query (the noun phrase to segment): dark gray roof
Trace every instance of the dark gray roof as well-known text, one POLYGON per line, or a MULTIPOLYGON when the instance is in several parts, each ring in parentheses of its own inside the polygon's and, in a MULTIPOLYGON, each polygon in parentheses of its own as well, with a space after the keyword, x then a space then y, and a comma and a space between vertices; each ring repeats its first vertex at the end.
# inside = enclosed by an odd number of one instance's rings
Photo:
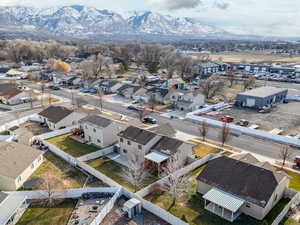
POLYGON ((168 123, 164 124, 162 124, 158 126, 151 128, 147 129, 150 131, 155 133, 159 135, 171 137, 174 137, 176 135, 177 131, 168 123))
POLYGON ((87 122, 95 125, 99 127, 104 128, 108 127, 113 121, 109 119, 96 115, 90 115, 92 116, 88 116, 80 120, 79 123, 83 123, 87 122))
POLYGON ((43 152, 26 145, 20 144, 13 142, 0 142, 0 175, 5 177, 9 177, 14 179, 16 178, 36 160, 39 156, 43 154, 43 152))
POLYGON ((185 143, 181 141, 180 140, 168 137, 162 137, 158 143, 152 148, 155 152, 156 151, 166 154, 171 155, 176 154, 179 150, 179 148, 185 143))
POLYGON ((199 175, 197 178, 200 181, 222 190, 226 192, 239 197, 245 200, 253 203, 262 207, 265 207, 273 193, 277 187, 279 182, 286 176, 285 174, 263 168, 235 159, 224 156, 211 160, 199 175), (278 179, 278 174, 280 174, 281 179, 278 179))
POLYGON ((119 87, 117 91, 120 92, 125 90, 129 88, 135 88, 136 86, 128 84, 126 84, 122 85, 120 88, 119 87))
POLYGON ((56 123, 60 121, 72 113, 73 113, 73 111, 67 108, 60 106, 51 106, 47 108, 38 114, 41 116, 42 116, 46 118, 50 121, 54 123, 56 123))
POLYGON ((0 191, 0 204, 7 198, 8 194, 4 193, 5 192, 0 191))
POLYGON ((129 126, 129 127, 119 133, 118 136, 131 140, 139 144, 145 145, 155 137, 157 136, 155 133, 148 131, 144 129, 141 129, 137 127, 131 126, 129 126))
POLYGON ((164 97, 169 93, 169 90, 165 88, 154 87, 155 88, 151 88, 149 91, 149 92, 156 93, 160 93, 161 96, 164 97))

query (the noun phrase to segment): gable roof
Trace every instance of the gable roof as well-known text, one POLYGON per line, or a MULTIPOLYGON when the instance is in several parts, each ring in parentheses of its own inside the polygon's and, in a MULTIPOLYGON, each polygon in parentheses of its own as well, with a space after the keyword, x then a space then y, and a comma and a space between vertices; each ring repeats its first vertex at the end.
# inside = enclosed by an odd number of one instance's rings
POLYGON ((73 111, 65 107, 59 106, 51 106, 47 108, 39 113, 39 115, 44 117, 48 119, 51 122, 56 123, 60 121, 69 115, 75 111, 73 111))
POLYGON ((118 135, 119 136, 130 140, 135 142, 139 144, 145 145, 155 137, 157 136, 156 134, 147 130, 132 126, 130 126, 125 129, 125 130, 120 132, 118 135))
POLYGON ((26 145, 20 144, 13 142, 0 142, 0 175, 5 177, 9 177, 15 179, 27 168, 31 165, 33 161, 37 159, 39 156, 43 154, 43 151, 38 150, 26 145))
POLYGON ((174 137, 175 136, 177 132, 171 125, 172 124, 166 123, 164 124, 162 124, 155 127, 149 128, 148 130, 155 133, 159 135, 171 137, 174 137))
POLYGON ((158 93, 163 97, 167 96, 169 92, 169 89, 163 88, 156 87, 149 89, 149 92, 152 93, 158 93))
POLYGON ((9 89, 5 90, 7 91, 0 92, 0 96, 4 97, 5 99, 9 99, 16 96, 21 93, 23 92, 19 89, 17 88, 11 88, 9 89))
POLYGON ((185 143, 181 141, 180 140, 163 136, 156 145, 151 148, 155 151, 157 151, 166 154, 171 155, 176 154, 180 149, 180 147, 185 143))
POLYGON ((109 119, 96 115, 93 115, 85 117, 78 122, 80 123, 90 123, 99 127, 104 128, 108 127, 113 121, 109 119))
POLYGON ((273 193, 277 187, 279 182, 287 175, 270 170, 235 159, 224 156, 218 158, 211 160, 199 175, 197 178, 197 180, 210 185, 231 194, 246 200, 262 207, 265 207, 273 193))

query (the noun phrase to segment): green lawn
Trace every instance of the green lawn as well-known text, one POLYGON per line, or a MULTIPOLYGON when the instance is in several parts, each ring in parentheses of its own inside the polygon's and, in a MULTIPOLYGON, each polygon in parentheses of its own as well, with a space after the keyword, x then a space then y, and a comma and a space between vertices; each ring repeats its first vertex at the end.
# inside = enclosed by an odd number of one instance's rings
POLYGON ((40 205, 31 205, 25 212, 21 218, 18 222, 17 225, 66 225, 76 204, 75 200, 68 199, 56 206, 48 208, 40 205))
MULTIPOLYGON (((241 215, 235 222, 231 223, 215 215, 204 209, 204 201, 201 195, 196 192, 197 183, 195 179, 198 175, 205 167, 204 165, 193 171, 188 174, 189 180, 192 185, 193 189, 191 192, 179 198, 174 206, 171 206, 172 201, 170 195, 166 193, 159 196, 155 196, 151 195, 145 198, 150 201, 164 209, 169 211, 169 212, 177 217, 182 219, 184 216, 190 225, 268 225, 272 223, 272 222, 285 206, 289 200, 284 199, 279 202, 267 216, 263 221, 259 221, 245 215, 241 215)), ((293 225, 295 224, 286 224, 280 225, 293 225)))
POLYGON ((300 223, 291 218, 285 217, 281 223, 278 225, 300 225, 300 223))
POLYGON ((67 135, 58 136, 53 138, 47 139, 48 142, 54 145, 62 150, 67 153, 75 157, 79 157, 85 155, 99 150, 100 149, 93 146, 85 144, 82 144, 73 140, 69 139, 70 134, 65 134, 67 135))
MULTIPOLYGON (((107 176, 127 189, 131 191, 134 191, 134 186, 127 182, 126 181, 122 176, 122 169, 125 167, 115 162, 114 161, 107 158, 100 158, 89 162, 88 161, 88 165, 89 165, 107 176)), ((145 187, 154 182, 157 180, 158 180, 158 178, 154 176, 152 176, 144 183, 146 184, 142 187, 145 187)))
POLYGON ((44 154, 44 161, 40 167, 35 171, 27 181, 30 181, 31 179, 42 178, 47 174, 50 172, 52 176, 52 174, 61 181, 65 189, 66 188, 81 188, 83 185, 86 179, 86 175, 84 174, 79 170, 73 167, 65 161, 49 151, 44 154))
POLYGON ((289 187, 292 189, 296 189, 294 190, 300 191, 300 174, 286 170, 283 171, 288 174, 291 177, 289 187))

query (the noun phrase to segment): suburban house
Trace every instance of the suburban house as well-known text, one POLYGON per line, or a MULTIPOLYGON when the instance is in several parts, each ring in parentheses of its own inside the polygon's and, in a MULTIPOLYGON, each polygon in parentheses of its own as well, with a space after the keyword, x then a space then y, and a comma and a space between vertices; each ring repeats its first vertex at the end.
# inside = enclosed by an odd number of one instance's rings
POLYGON ((159 141, 161 137, 158 135, 150 131, 136 127, 132 126, 129 126, 118 134, 119 152, 121 155, 126 156, 129 151, 143 151, 144 155, 145 155, 150 151, 151 147, 159 141))
POLYGON ((96 87, 101 93, 108 94, 116 93, 118 89, 122 86, 122 83, 120 83, 114 80, 102 80, 98 83, 97 83, 96 87))
POLYGON ((178 90, 176 94, 177 95, 172 95, 171 99, 174 106, 178 110, 187 112, 194 111, 202 107, 205 103, 205 96, 199 92, 198 91, 186 90, 178 90))
POLYGON ((142 89, 142 87, 141 86, 137 86, 129 84, 123 84, 119 89, 118 87, 117 93, 122 96, 129 99, 132 99, 134 95, 138 90, 142 89))
POLYGON ((14 191, 21 187, 23 184, 31 175, 43 162, 43 151, 38 150, 26 145, 19 144, 14 142, 0 142, 0 190, 7 191, 14 191))
POLYGON ((171 89, 159 87, 155 87, 148 90, 147 93, 149 99, 152 98, 154 99, 156 103, 161 104, 168 105, 166 104, 171 104, 171 97, 175 90, 176 89, 171 89))
POLYGON ((205 201, 205 209, 227 220, 232 222, 242 213, 243 213, 261 221, 278 202, 282 198, 287 187, 288 187, 290 178, 283 172, 278 172, 272 165, 267 162, 260 162, 255 157, 250 154, 240 154, 232 157, 222 156, 209 161, 207 165, 202 171, 197 178, 197 191, 202 194, 205 201))
MULTIPOLYGON (((141 151, 145 157, 145 161, 148 166, 153 168, 159 168, 169 161, 169 159, 177 154, 180 155, 183 165, 186 161, 187 157, 193 155, 193 145, 186 143, 172 137, 166 136, 162 136, 155 133, 150 130, 142 129, 137 127, 129 126, 128 128, 118 134, 119 138, 119 153, 124 156, 127 156, 129 152, 141 151)), ((163 133, 167 133, 174 137, 174 133, 167 124, 160 129, 163 133)))
POLYGON ((18 195, 14 193, 5 193, 1 191, 0 192, 0 224, 3 225, 12 225, 17 223, 17 222, 21 217, 29 205, 29 202, 27 201, 27 197, 23 195, 18 195))
POLYGON ((21 104, 27 101, 29 101, 30 97, 29 94, 15 87, 9 89, 7 89, 4 91, 0 91, 0 101, 2 104, 9 105, 14 105, 21 104))
POLYGON ((218 72, 222 72, 226 71, 229 67, 229 65, 225 63, 211 62, 200 62, 193 66, 193 70, 195 75, 198 75, 202 77, 207 77, 207 76, 218 72))
POLYGON ((79 121, 80 127, 83 130, 84 134, 85 141, 86 141, 92 144, 101 148, 107 147, 112 145, 116 143, 118 139, 117 134, 120 130, 120 128, 117 123, 109 119, 100 116, 94 115, 89 116, 85 117, 79 121))
POLYGON ((45 123, 51 130, 55 130, 64 128, 78 124, 79 120, 85 117, 85 115, 74 111, 62 106, 50 106, 44 110, 39 113, 38 115, 41 121, 45 123))
POLYGON ((236 96, 236 100, 235 104, 238 106, 242 107, 246 107, 260 109, 266 106, 270 106, 273 104, 283 103, 285 100, 287 96, 288 91, 287 89, 271 87, 272 86, 263 86, 265 87, 261 87, 244 92, 240 93, 236 96))

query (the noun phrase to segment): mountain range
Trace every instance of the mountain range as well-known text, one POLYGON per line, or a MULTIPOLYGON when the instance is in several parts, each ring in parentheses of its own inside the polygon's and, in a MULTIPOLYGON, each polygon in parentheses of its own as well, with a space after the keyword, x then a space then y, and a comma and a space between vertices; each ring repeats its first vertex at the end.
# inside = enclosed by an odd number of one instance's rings
POLYGON ((26 33, 34 35, 42 34, 44 35, 61 36, 77 38, 95 38, 107 35, 110 36, 123 35, 132 36, 144 36, 151 35, 155 36, 190 37, 196 38, 213 37, 222 37, 230 34, 223 30, 203 23, 197 19, 185 17, 175 17, 149 11, 136 11, 123 13, 121 14, 113 11, 105 10, 101 10, 96 8, 79 5, 47 8, 38 8, 18 6, 8 7, 0 7, 0 31, 26 33))

